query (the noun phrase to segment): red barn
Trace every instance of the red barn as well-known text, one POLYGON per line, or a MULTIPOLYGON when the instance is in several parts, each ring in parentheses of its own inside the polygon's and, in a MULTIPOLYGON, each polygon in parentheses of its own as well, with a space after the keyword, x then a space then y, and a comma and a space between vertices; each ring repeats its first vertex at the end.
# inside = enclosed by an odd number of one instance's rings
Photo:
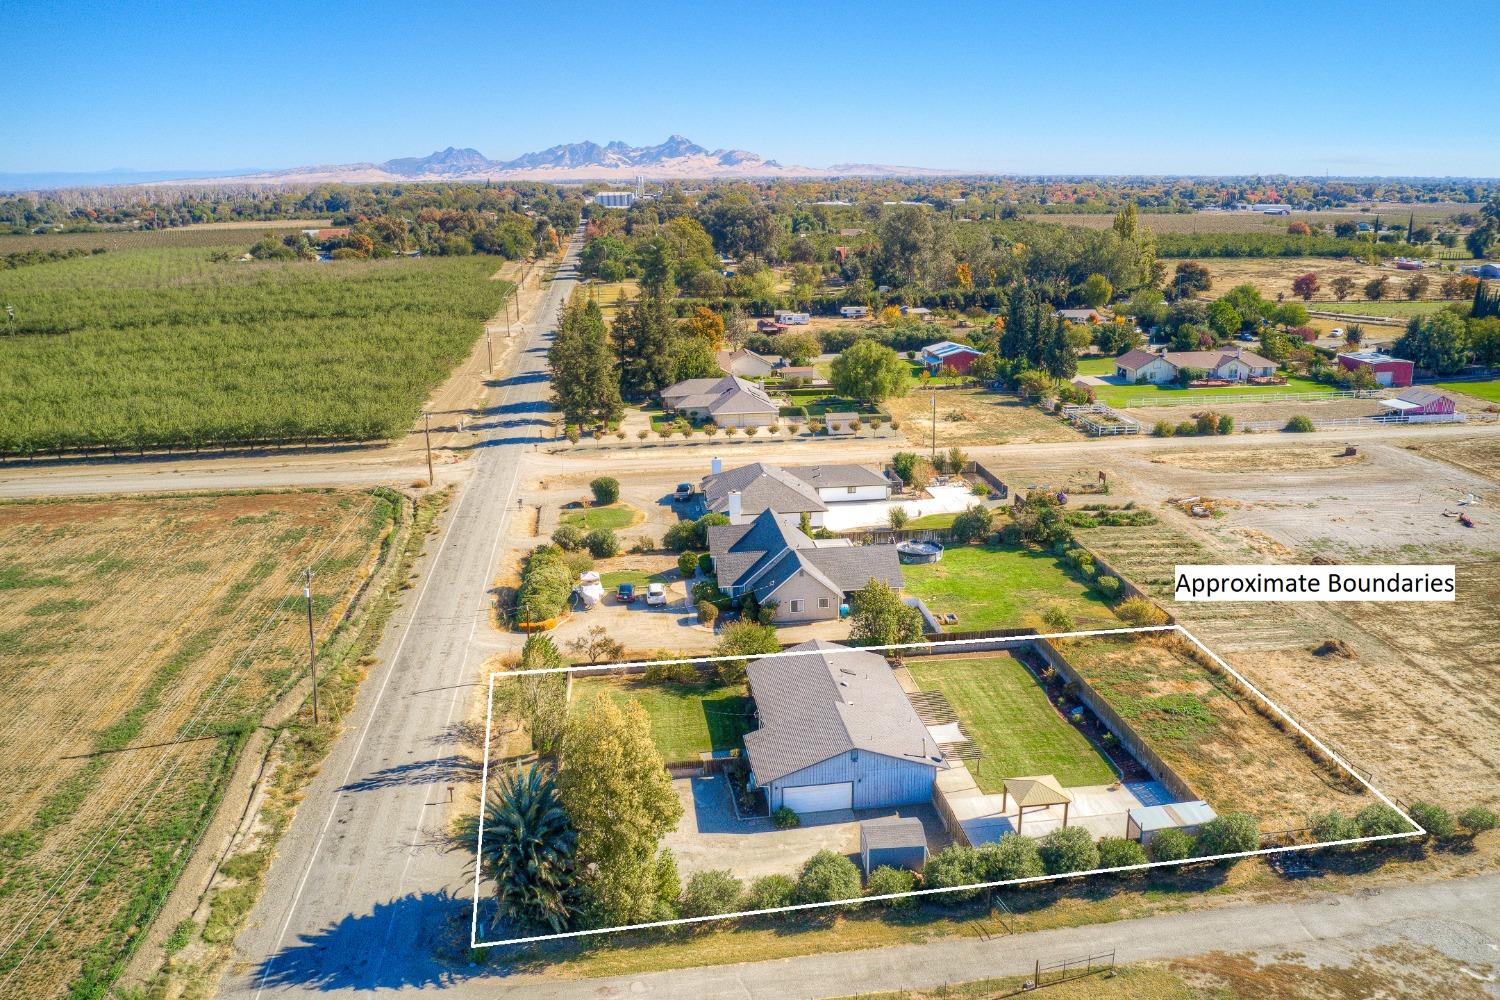
POLYGON ((1368 368, 1374 376, 1377 384, 1386 387, 1406 387, 1412 384, 1414 367, 1413 362, 1395 357, 1378 351, 1370 350, 1357 352, 1341 353, 1337 355, 1337 362, 1347 370, 1356 371, 1362 368, 1368 368))
POLYGON ((1382 400, 1381 405, 1394 413, 1398 413, 1408 418, 1412 417, 1455 414, 1457 402, 1448 396, 1422 388, 1409 388, 1394 397, 1382 400))

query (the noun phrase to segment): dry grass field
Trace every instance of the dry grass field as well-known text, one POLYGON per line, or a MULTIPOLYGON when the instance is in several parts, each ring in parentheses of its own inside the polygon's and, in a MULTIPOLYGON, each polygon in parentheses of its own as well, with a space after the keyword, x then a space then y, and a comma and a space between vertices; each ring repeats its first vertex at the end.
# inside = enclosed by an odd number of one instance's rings
MULTIPOLYGON (((1297 211, 1288 216, 1268 216, 1254 212, 1142 213, 1141 222, 1155 233, 1285 233, 1290 222, 1299 220, 1330 227, 1341 220, 1372 221, 1377 214, 1381 216, 1383 224, 1404 224, 1412 213, 1418 222, 1441 223, 1457 212, 1476 211, 1476 205, 1446 204, 1411 205, 1386 204, 1367 206, 1363 209, 1346 209, 1323 211, 1297 211)), ((1108 229, 1112 222, 1112 215, 1050 214, 1026 215, 1029 221, 1058 223, 1094 229, 1108 229)))
POLYGON ((314 611, 320 639, 329 635, 378 561, 397 513, 393 500, 368 493, 302 492, 0 504, 0 817, 0 995, 101 997, 119 963, 146 928, 200 836, 246 737, 306 672, 306 624, 300 577, 303 567, 313 568, 314 611))
POLYGON ((1229 678, 1190 655, 1186 640, 1174 637, 1096 638, 1060 641, 1059 648, 1090 684, 1127 720, 1160 757, 1218 812, 1243 811, 1255 816, 1265 832, 1306 828, 1310 814, 1338 808, 1348 816, 1374 800, 1351 778, 1301 744, 1294 731, 1280 729, 1250 695, 1238 689, 1229 678))
MULTIPOLYGON (((1406 299, 1400 288, 1414 272, 1400 271, 1391 266, 1375 266, 1357 260, 1328 258, 1207 258, 1194 258, 1208 270, 1212 279, 1212 287, 1204 297, 1215 297, 1240 284, 1253 284, 1264 297, 1274 301, 1281 294, 1288 301, 1298 301, 1293 294, 1292 283, 1295 278, 1310 272, 1318 276, 1320 288, 1313 301, 1306 303, 1309 309, 1318 309, 1321 300, 1336 301, 1330 284, 1337 277, 1344 276, 1354 281, 1353 289, 1341 308, 1355 310, 1366 301, 1363 290, 1367 282, 1380 277, 1389 278, 1385 302, 1406 299)), ((1422 300, 1439 300, 1443 271, 1434 270, 1427 273, 1430 284, 1422 300)), ((1169 262, 1169 270, 1177 262, 1169 262)))
POLYGON ((1014 396, 977 389, 954 389, 931 393, 914 391, 907 397, 889 400, 883 405, 901 425, 901 430, 912 444, 928 445, 932 439, 931 396, 936 395, 937 422, 936 441, 940 450, 955 446, 1033 443, 1082 440, 1083 435, 1058 418, 1047 415, 1035 406, 1024 404, 1014 396))

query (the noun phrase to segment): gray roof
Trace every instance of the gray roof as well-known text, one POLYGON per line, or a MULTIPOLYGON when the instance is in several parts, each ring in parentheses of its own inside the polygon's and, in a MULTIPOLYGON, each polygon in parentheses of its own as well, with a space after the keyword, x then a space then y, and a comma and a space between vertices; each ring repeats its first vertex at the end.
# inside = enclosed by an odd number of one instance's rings
POLYGON ((1430 390, 1417 387, 1405 389, 1396 398, 1404 401, 1424 406, 1437 402, 1449 400, 1443 394, 1430 390))
POLYGON ((715 379, 689 379, 664 388, 659 394, 664 404, 676 409, 695 408, 706 409, 713 413, 731 413, 778 412, 778 407, 760 386, 733 375, 728 375, 715 379))
POLYGON ((920 818, 891 816, 862 821, 860 827, 862 848, 874 849, 918 847, 925 848, 927 843, 925 831, 920 818))
POLYGON ((721 587, 750 587, 759 600, 769 596, 800 569, 839 593, 859 590, 873 577, 899 589, 903 581, 895 546, 853 546, 845 539, 816 540, 782 522, 774 511, 765 510, 745 524, 711 526, 708 530, 709 547, 721 587))
POLYGON ((784 467, 768 463, 757 462, 705 477, 702 482, 702 492, 709 511, 722 512, 727 508, 727 497, 730 492, 741 492, 742 511, 753 513, 768 509, 783 513, 818 512, 828 510, 817 494, 817 488, 841 488, 888 484, 886 477, 878 471, 865 466, 850 464, 836 464, 784 467))
POLYGON ((885 659, 877 654, 814 639, 785 652, 747 663, 749 686, 763 726, 745 736, 745 748, 758 782, 771 782, 855 748, 935 768, 942 760, 938 747, 923 726, 885 659))

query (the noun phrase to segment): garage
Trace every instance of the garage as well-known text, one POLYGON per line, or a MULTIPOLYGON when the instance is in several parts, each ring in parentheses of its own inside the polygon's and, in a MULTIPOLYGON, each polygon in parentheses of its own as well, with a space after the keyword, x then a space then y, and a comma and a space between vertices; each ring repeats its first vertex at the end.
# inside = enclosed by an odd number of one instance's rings
POLYGON ((852 808, 853 791, 853 782, 833 783, 790 787, 784 788, 782 805, 798 813, 822 812, 840 810, 848 810, 852 808))

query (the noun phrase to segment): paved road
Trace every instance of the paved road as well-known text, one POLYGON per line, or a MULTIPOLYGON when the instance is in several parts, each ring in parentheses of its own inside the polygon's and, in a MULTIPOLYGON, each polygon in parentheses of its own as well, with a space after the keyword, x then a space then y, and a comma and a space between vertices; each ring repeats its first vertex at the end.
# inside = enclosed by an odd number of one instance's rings
POLYGON ((459 860, 440 851, 448 778, 463 764, 450 737, 452 724, 462 721, 484 661, 489 586, 507 514, 515 508, 518 465, 545 425, 545 342, 575 281, 576 242, 524 335, 529 338, 477 428, 485 433, 470 478, 460 486, 438 538, 430 542, 422 583, 388 629, 350 724, 309 789, 270 871, 265 892, 236 948, 246 971, 232 971, 221 986, 221 996, 258 997, 316 989, 330 978, 375 982, 405 975, 414 957, 427 955, 426 936, 455 910, 450 894, 467 893, 459 860))

